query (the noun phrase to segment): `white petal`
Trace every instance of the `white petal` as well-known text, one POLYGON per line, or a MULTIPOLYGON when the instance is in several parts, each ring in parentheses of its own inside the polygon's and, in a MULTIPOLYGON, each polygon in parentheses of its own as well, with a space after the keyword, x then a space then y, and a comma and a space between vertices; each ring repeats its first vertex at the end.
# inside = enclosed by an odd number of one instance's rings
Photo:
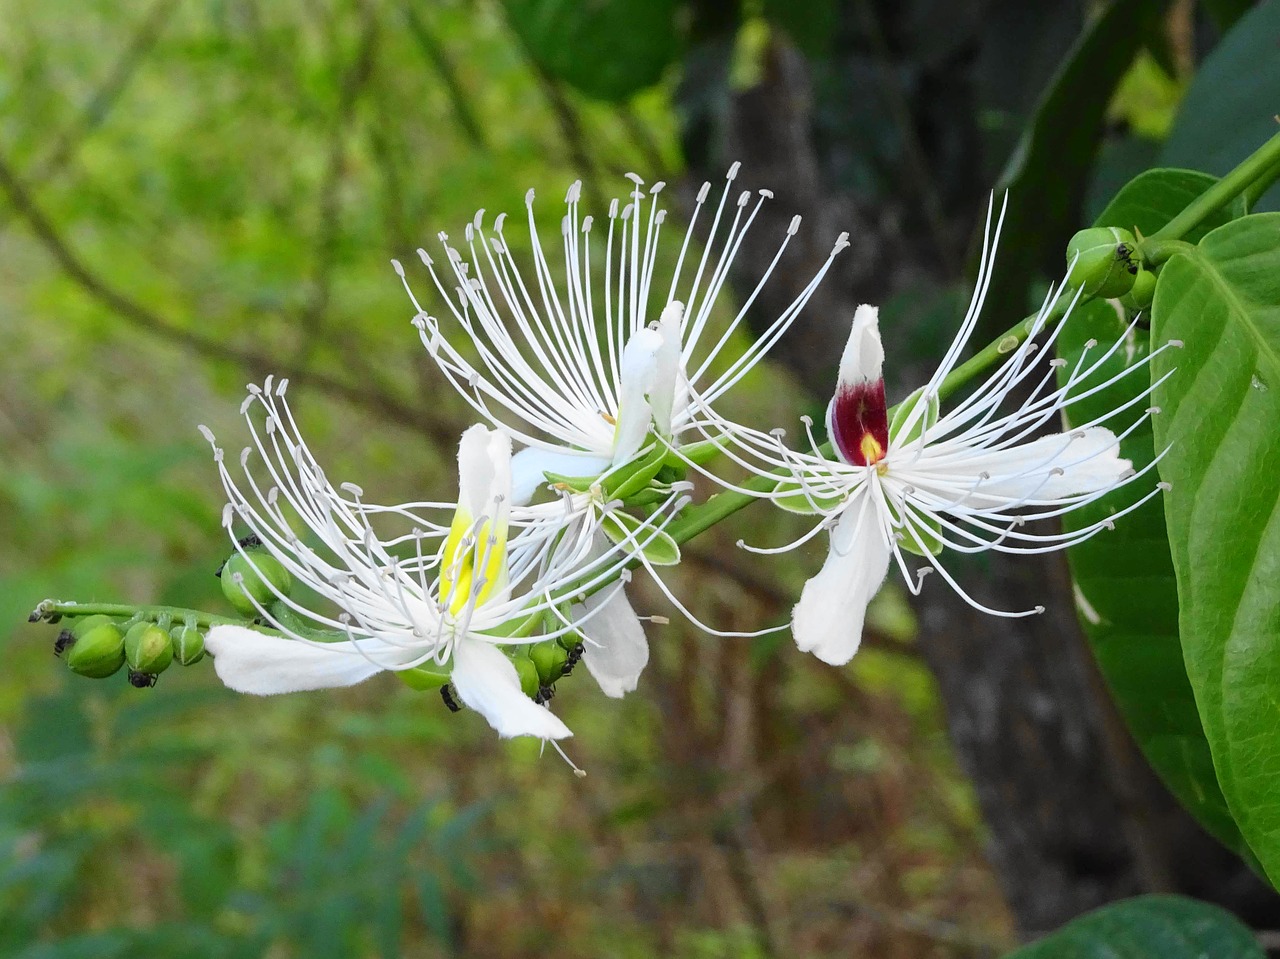
MULTIPOLYGON (((955 471, 963 470, 962 482, 966 485, 978 481, 983 472, 991 478, 979 482, 975 492, 964 499, 960 505, 973 509, 996 509, 1011 501, 1046 501, 1103 490, 1116 484, 1131 469, 1131 462, 1119 456, 1119 444, 1113 432, 1103 427, 1092 427, 1080 433, 1057 433, 1002 450, 985 451, 966 458, 955 471)), ((927 453, 917 465, 928 471, 927 453)), ((915 484, 924 490, 928 488, 927 480, 915 484)))
POLYGON ((681 368, 683 303, 672 301, 664 309, 658 322, 658 330, 662 343, 656 355, 653 380, 650 392, 650 401, 655 428, 662 436, 670 436, 677 389, 680 378, 681 368))
POLYGON ((839 365, 839 382, 842 387, 877 381, 882 378, 884 352, 878 328, 878 307, 862 304, 857 307, 847 342, 839 365))
POLYGON ((606 470, 610 464, 610 457, 567 450, 555 451, 530 446, 515 454, 511 460, 512 480, 512 503, 517 506, 527 504, 539 489, 547 483, 544 473, 549 472, 572 477, 597 476, 606 470))
POLYGON ((800 600, 793 609, 792 629, 798 647, 833 665, 842 665, 850 660, 859 647, 867 608, 885 578, 892 554, 871 504, 864 496, 861 502, 851 503, 832 532, 833 546, 820 572, 805 583, 800 600))
POLYGON ((623 352, 620 373, 620 390, 618 420, 615 432, 612 462, 620 465, 636 455, 649 431, 653 412, 648 398, 655 384, 659 353, 663 345, 663 338, 658 331, 646 328, 632 335, 623 352))
MULTIPOLYGON (((459 483, 459 509, 469 517, 494 516, 495 501, 501 503, 497 510, 502 514, 510 506, 511 492, 511 441, 509 436, 501 430, 491 430, 481 424, 476 424, 466 430, 461 438, 458 455, 459 483)), ((501 525, 505 516, 498 516, 496 525, 501 525)))
POLYGON ((498 648, 481 640, 464 637, 454 644, 451 683, 462 702, 482 715, 502 738, 527 735, 545 739, 559 739, 573 735, 564 723, 548 709, 536 703, 523 693, 515 666, 498 648))
POLYGON ((238 692, 259 695, 266 695, 355 685, 384 670, 389 663, 382 657, 388 652, 403 653, 381 644, 369 658, 361 654, 352 641, 315 645, 232 625, 218 625, 209 630, 205 642, 207 650, 213 655, 215 672, 226 686, 238 692))
POLYGON ((636 689, 639 677, 649 660, 649 648, 642 625, 622 589, 597 592, 570 610, 572 620, 591 614, 581 630, 590 642, 584 644, 583 662, 604 693, 611 698, 619 698, 636 689))

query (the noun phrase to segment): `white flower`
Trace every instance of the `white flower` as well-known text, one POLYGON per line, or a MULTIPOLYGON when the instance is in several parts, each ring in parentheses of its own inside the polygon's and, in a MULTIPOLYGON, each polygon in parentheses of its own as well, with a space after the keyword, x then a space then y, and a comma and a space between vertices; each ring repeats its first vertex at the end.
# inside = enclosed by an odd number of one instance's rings
POLYGON ((464 230, 466 256, 439 234, 447 269, 441 271, 424 249, 418 252, 452 318, 452 331, 417 302, 400 262, 393 262, 417 311, 414 321, 430 354, 458 391, 488 422, 503 426, 526 447, 515 458, 515 502, 527 502, 548 472, 575 477, 597 476, 632 459, 645 447, 651 429, 674 446, 696 428, 693 409, 714 403, 740 381, 796 319, 847 239, 842 234, 824 265, 793 302, 741 356, 726 355, 726 348, 800 224, 795 216, 769 268, 718 338, 707 329, 735 256, 770 191, 742 192, 734 203, 730 197, 739 164, 732 165, 700 255, 694 250, 694 229, 705 207, 711 184, 703 184, 669 283, 654 281, 659 239, 667 211, 659 208, 660 181, 646 192, 635 174, 629 203, 611 202, 603 251, 592 247, 593 217, 579 215, 580 182, 571 185, 561 226, 564 277, 560 288, 535 226, 532 189, 525 195, 533 278, 525 277, 504 235, 505 213, 494 219, 491 233, 485 230, 483 209, 464 230))
MULTIPOLYGON (((779 430, 769 434, 740 428, 734 431, 735 459, 764 476, 781 471, 788 476, 763 495, 788 509, 822 516, 822 521, 794 544, 758 552, 783 552, 829 529, 830 551, 821 571, 807 582, 791 622, 797 646, 832 664, 846 663, 858 649, 867 606, 895 562, 912 592, 919 592, 924 573, 936 571, 975 608, 999 616, 1025 616, 1044 609, 1006 612, 988 608, 967 595, 938 559, 943 548, 971 554, 991 549, 1009 553, 1039 553, 1063 549, 1092 537, 1139 504, 1070 533, 1032 531, 1024 523, 1060 517, 1139 477, 1120 453, 1120 441, 1153 411, 1145 410, 1119 437, 1103 423, 1141 403, 1154 385, 1120 408, 1070 431, 1037 436, 1043 426, 1060 422, 1064 409, 1144 367, 1139 363, 1108 379, 1096 374, 1126 341, 1124 337, 1100 352, 1092 341, 1060 386, 1056 378, 1066 360, 1052 360, 1047 371, 1033 362, 1038 348, 1051 346, 1067 319, 1051 325, 1048 319, 1060 290, 1051 292, 1025 339, 990 376, 950 410, 939 413, 939 387, 957 364, 976 324, 994 260, 995 239, 985 251, 977 286, 959 333, 928 383, 905 400, 890 423, 882 378, 883 352, 875 307, 859 306, 840 365, 838 385, 826 416, 836 461, 823 455, 809 430, 809 451, 795 452, 784 447, 779 430), (903 552, 920 555, 927 564, 913 577, 903 552)), ((1158 494, 1161 483, 1139 502, 1158 494)))
MULTIPOLYGON (((304 443, 284 397, 286 380, 260 388, 252 387, 243 408, 255 444, 241 454, 242 481, 231 476, 221 450, 214 444, 216 461, 230 501, 223 518, 229 530, 237 516, 294 578, 334 606, 332 611, 310 609, 284 594, 258 614, 282 636, 236 626, 216 626, 206 637, 219 676, 231 689, 260 695, 356 684, 385 669, 445 668, 460 700, 483 715, 501 736, 530 735, 552 740, 572 735, 560 719, 524 695, 514 666, 501 646, 555 639, 572 631, 561 609, 577 596, 599 605, 621 589, 622 559, 593 555, 594 529, 582 524, 567 527, 545 514, 522 519, 511 514, 510 438, 479 425, 464 432, 459 449, 459 496, 457 504, 419 503, 386 507, 363 503, 361 489, 348 483, 335 490, 304 443), (373 522, 408 527, 400 536, 378 536, 373 522), (261 431, 249 411, 259 405, 266 413, 261 431), (249 467, 258 459, 263 481, 249 467)), ((653 527, 643 523, 635 536, 641 541, 653 527)), ((236 546, 252 565, 254 554, 236 546)))

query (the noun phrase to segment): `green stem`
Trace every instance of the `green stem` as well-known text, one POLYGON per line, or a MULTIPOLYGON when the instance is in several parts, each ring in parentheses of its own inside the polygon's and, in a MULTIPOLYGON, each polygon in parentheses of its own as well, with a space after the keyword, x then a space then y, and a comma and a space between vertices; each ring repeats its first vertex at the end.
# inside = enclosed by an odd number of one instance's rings
POLYGON ((1140 251, 1142 258, 1148 267, 1158 267, 1177 253, 1194 253, 1196 249, 1195 245, 1182 240, 1159 240, 1151 238, 1141 244, 1140 251))
POLYGON ((44 619, 55 616, 70 617, 80 617, 96 615, 124 618, 140 615, 147 620, 156 621, 167 615, 175 623, 190 623, 205 628, 217 625, 244 625, 244 621, 238 618, 217 615, 197 610, 163 605, 142 605, 98 603, 61 602, 47 599, 39 605, 33 614, 33 618, 44 619))
POLYGON ((1151 236, 1151 240, 1179 240, 1197 226, 1207 217, 1250 188, 1255 183, 1277 174, 1273 169, 1280 161, 1280 133, 1277 133, 1241 163, 1188 205, 1163 227, 1151 236))

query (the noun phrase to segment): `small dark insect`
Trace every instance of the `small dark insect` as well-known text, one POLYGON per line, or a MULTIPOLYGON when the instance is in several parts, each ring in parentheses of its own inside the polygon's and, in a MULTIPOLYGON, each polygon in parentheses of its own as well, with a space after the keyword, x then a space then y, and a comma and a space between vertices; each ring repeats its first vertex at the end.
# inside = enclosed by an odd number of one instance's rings
POLYGON ((154 674, 145 673, 135 670, 129 670, 128 676, 128 680, 131 685, 137 688, 147 688, 155 686, 158 677, 154 674))
POLYGON ((74 636, 70 630, 62 630, 57 637, 54 644, 53 649, 55 656, 61 656, 74 642, 74 636))
POLYGON ((568 649, 568 657, 562 669, 562 676, 568 676, 581 659, 584 652, 584 648, 582 643, 576 643, 568 649))
MULTIPOLYGON (((238 539, 239 546, 245 549, 250 549, 262 546, 262 541, 258 535, 254 534, 250 534, 238 539)), ((226 564, 226 559, 219 566, 215 572, 215 576, 220 578, 223 570, 226 564)))
POLYGON ((534 697, 534 702, 540 705, 548 703, 554 697, 555 691, 554 685, 541 685, 534 697))
POLYGON ((453 690, 450 684, 444 684, 440 689, 442 699, 446 707, 452 712, 457 712, 461 710, 461 707, 454 698, 453 690))

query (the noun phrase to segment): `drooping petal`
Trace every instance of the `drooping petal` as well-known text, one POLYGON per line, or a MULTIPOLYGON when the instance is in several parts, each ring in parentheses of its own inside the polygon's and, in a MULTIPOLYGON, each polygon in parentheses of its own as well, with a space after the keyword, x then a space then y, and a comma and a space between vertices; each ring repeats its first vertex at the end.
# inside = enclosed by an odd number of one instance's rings
POLYGON ((645 328, 632 335, 623 352, 620 374, 620 397, 612 460, 615 465, 627 462, 638 452, 648 434, 653 417, 653 409, 649 398, 654 388, 657 375, 658 356, 663 346, 663 338, 657 330, 645 328))
POLYGON ((482 515, 494 516, 495 500, 509 507, 511 483, 511 439, 505 432, 476 424, 464 431, 459 445, 458 460, 459 490, 459 511, 467 513, 472 518, 482 515))
POLYGON ((827 410, 827 426, 834 446, 844 463, 862 466, 871 465, 882 459, 888 449, 888 417, 882 373, 884 353, 878 329, 878 311, 876 307, 863 304, 857 308, 840 365, 837 387, 827 410))
POLYGON ((366 657, 351 641, 314 645, 233 625, 218 625, 209 630, 205 640, 207 650, 213 655, 215 671, 226 686, 237 692, 258 695, 266 695, 351 686, 364 681, 394 664, 394 660, 408 661, 414 654, 383 645, 366 657))
POLYGON ((482 715, 502 738, 527 735, 545 739, 560 739, 573 735, 564 723, 548 709, 536 703, 523 693, 515 667, 500 649, 481 640, 462 636, 454 645, 451 682, 462 702, 482 715))
POLYGON ((868 493, 847 507, 831 534, 832 547, 820 572, 805 583, 800 600, 793 609, 792 626, 797 647, 832 665, 842 665, 850 660, 859 647, 867 607, 886 577, 891 557, 890 546, 880 526, 868 493))
POLYGON ((665 307, 657 324, 657 329, 662 341, 656 355, 654 373, 649 397, 655 429, 663 436, 670 436, 677 389, 680 384, 682 343, 681 334, 684 305, 678 301, 673 301, 665 307))
POLYGON ((568 450, 554 451, 530 446, 515 454, 511 459, 512 481, 512 506, 526 505, 547 481, 544 474, 548 472, 571 477, 595 476, 604 472, 610 465, 610 458, 568 450))
POLYGON ((998 509, 1010 503, 1049 501, 1104 490, 1120 482, 1131 471, 1131 462, 1119 455, 1120 449, 1115 433, 1104 427, 1092 427, 1081 431, 1052 434, 1004 449, 980 450, 960 458, 940 450, 943 465, 934 468, 927 452, 912 472, 912 481, 922 490, 929 489, 930 473, 945 478, 953 485, 974 486, 974 490, 956 505, 971 509, 998 509))
POLYGON ((637 688, 639 677, 649 660, 649 648, 642 625, 622 589, 596 593, 571 609, 570 616, 574 620, 591 615, 580 629, 590 642, 584 643, 583 662, 604 693, 611 698, 620 698, 637 688))

